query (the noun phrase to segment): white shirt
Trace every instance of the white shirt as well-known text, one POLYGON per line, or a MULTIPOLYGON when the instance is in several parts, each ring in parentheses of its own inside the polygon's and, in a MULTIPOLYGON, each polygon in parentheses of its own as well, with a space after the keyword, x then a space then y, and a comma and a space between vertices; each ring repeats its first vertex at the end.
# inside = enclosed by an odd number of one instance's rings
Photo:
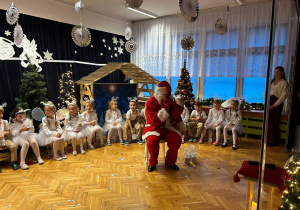
POLYGON ((81 118, 81 114, 80 116, 79 114, 75 117, 68 115, 65 120, 65 127, 67 131, 81 130, 82 129, 78 127, 78 124, 82 123, 83 125, 83 119, 81 118), (71 116, 71 120, 70 118, 71 116))
POLYGON ((82 116, 84 126, 86 126, 86 123, 89 122, 95 121, 97 125, 98 121, 97 113, 93 111, 89 113, 85 112, 81 114, 81 118, 82 116))
POLYGON ((122 116, 120 110, 118 109, 114 111, 109 109, 110 110, 107 110, 105 118, 105 120, 107 123, 116 122, 122 122, 122 116))
POLYGON ((197 117, 206 118, 207 117, 205 112, 201 110, 201 111, 198 112, 197 110, 193 110, 191 114, 191 118, 193 115, 193 118, 199 118, 197 117))
POLYGON ((227 124, 231 123, 235 125, 241 124, 242 116, 241 117, 241 112, 239 111, 233 111, 227 110, 225 115, 225 119, 226 123, 229 123, 227 124))
POLYGON ((11 124, 10 131, 11 131, 11 135, 15 137, 21 135, 19 134, 33 133, 34 133, 34 128, 35 127, 31 126, 29 131, 24 131, 20 133, 19 132, 19 130, 23 127, 24 123, 22 123, 24 122, 20 123, 15 120, 15 122, 11 124))
POLYGON ((0 127, 0 132, 10 131, 9 130, 9 125, 7 120, 5 120, 1 119, 0 124, 1 122, 0 127))
POLYGON ((271 85, 271 87, 270 96, 274 95, 274 96, 278 97, 278 99, 274 105, 276 107, 280 105, 286 98, 288 93, 288 82, 286 80, 282 79, 280 82, 275 85, 274 82, 271 85))
POLYGON ((217 122, 222 123, 224 120, 224 113, 222 109, 219 109, 218 111, 213 108, 209 110, 209 113, 208 118, 206 122, 208 124, 214 121, 217 123, 217 122))
POLYGON ((138 118, 136 117, 140 115, 139 110, 136 109, 134 112, 130 109, 130 111, 129 109, 126 115, 126 119, 132 120, 136 120, 138 118))
POLYGON ((184 105, 184 109, 181 115, 181 117, 184 123, 187 123, 189 120, 189 111, 184 105))
POLYGON ((51 136, 52 136, 58 133, 62 133, 63 132, 61 128, 60 123, 57 117, 55 120, 55 118, 51 119, 46 116, 42 118, 42 128, 46 135, 51 136))

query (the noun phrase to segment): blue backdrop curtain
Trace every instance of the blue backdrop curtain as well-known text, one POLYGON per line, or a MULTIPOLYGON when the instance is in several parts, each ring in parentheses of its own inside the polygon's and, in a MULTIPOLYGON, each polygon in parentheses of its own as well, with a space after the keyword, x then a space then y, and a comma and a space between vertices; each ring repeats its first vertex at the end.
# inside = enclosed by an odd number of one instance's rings
MULTIPOLYGON (((121 40, 125 41, 125 37, 100 31, 90 30, 92 37, 91 45, 85 48, 78 47, 73 41, 71 37, 71 32, 73 25, 58 22, 30 16, 21 14, 18 22, 22 26, 24 33, 31 42, 34 39, 37 45, 37 51, 43 58, 47 50, 54 55, 51 57, 55 60, 71 60, 102 64, 106 64, 110 62, 130 62, 130 54, 124 49, 124 45, 121 40), (123 53, 117 51, 119 48, 123 49, 123 53), (113 38, 119 42, 113 43, 113 38)), ((59 93, 59 80, 62 74, 68 71, 72 71, 74 82, 100 68, 99 66, 64 63, 50 63, 44 62, 39 65, 43 68, 41 74, 45 75, 45 79, 47 90, 47 97, 56 104, 59 93)), ((0 60, 0 105, 4 102, 8 103, 5 114, 5 118, 16 105, 15 98, 19 96, 19 92, 20 80, 25 69, 21 65, 21 61, 17 60, 0 60)), ((5 17, 6 11, 0 9, 0 38, 5 38, 13 41, 13 32, 14 26, 9 25, 6 21, 5 17), (4 34, 8 29, 11 33, 10 37, 4 34)), ((124 75, 119 71, 116 72, 102 79, 101 82, 110 83, 110 82, 119 83, 124 83, 124 75)), ((23 50, 14 46, 15 53, 14 57, 17 59, 23 50)), ((77 98, 79 95, 79 87, 76 87, 77 98)))

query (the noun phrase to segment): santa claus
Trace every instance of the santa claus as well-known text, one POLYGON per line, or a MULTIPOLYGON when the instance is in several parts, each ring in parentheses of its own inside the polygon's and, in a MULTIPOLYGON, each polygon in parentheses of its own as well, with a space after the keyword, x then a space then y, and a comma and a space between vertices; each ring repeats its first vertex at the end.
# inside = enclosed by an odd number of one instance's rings
POLYGON ((158 163, 159 147, 160 140, 165 140, 167 143, 169 149, 166 156, 165 161, 165 165, 175 170, 179 170, 179 167, 175 164, 177 159, 178 151, 181 145, 182 135, 186 136, 186 129, 181 117, 184 108, 176 104, 173 100, 171 93, 171 87, 169 83, 165 81, 161 81, 157 86, 155 90, 155 95, 153 96, 147 101, 145 110, 146 122, 143 137, 142 135, 143 140, 147 139, 147 144, 150 155, 148 171, 151 172, 155 170, 158 163))

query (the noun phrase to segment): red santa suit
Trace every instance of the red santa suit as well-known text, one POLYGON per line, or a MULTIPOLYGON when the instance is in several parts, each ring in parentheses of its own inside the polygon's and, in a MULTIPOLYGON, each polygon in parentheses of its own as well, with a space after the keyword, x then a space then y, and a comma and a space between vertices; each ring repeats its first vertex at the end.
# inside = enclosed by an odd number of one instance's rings
POLYGON ((143 140, 147 139, 148 150, 150 154, 149 165, 156 166, 158 163, 157 159, 159 154, 159 146, 160 140, 165 140, 167 143, 169 149, 166 156, 165 163, 170 166, 175 165, 177 159, 178 151, 181 145, 181 132, 186 130, 185 126, 182 120, 181 115, 183 111, 183 107, 176 104, 171 98, 171 88, 169 82, 163 81, 158 84, 155 90, 155 96, 153 96, 147 101, 145 111, 146 120, 146 124, 144 129, 143 140), (169 112, 167 111, 167 107, 169 107, 169 112))

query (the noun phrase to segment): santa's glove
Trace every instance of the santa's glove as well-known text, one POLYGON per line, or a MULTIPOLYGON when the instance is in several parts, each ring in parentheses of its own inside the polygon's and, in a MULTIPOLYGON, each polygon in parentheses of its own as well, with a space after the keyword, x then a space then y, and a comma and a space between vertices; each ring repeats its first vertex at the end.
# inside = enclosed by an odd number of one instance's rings
POLYGON ((170 107, 173 103, 173 101, 169 98, 164 98, 166 99, 162 100, 162 108, 170 107))

